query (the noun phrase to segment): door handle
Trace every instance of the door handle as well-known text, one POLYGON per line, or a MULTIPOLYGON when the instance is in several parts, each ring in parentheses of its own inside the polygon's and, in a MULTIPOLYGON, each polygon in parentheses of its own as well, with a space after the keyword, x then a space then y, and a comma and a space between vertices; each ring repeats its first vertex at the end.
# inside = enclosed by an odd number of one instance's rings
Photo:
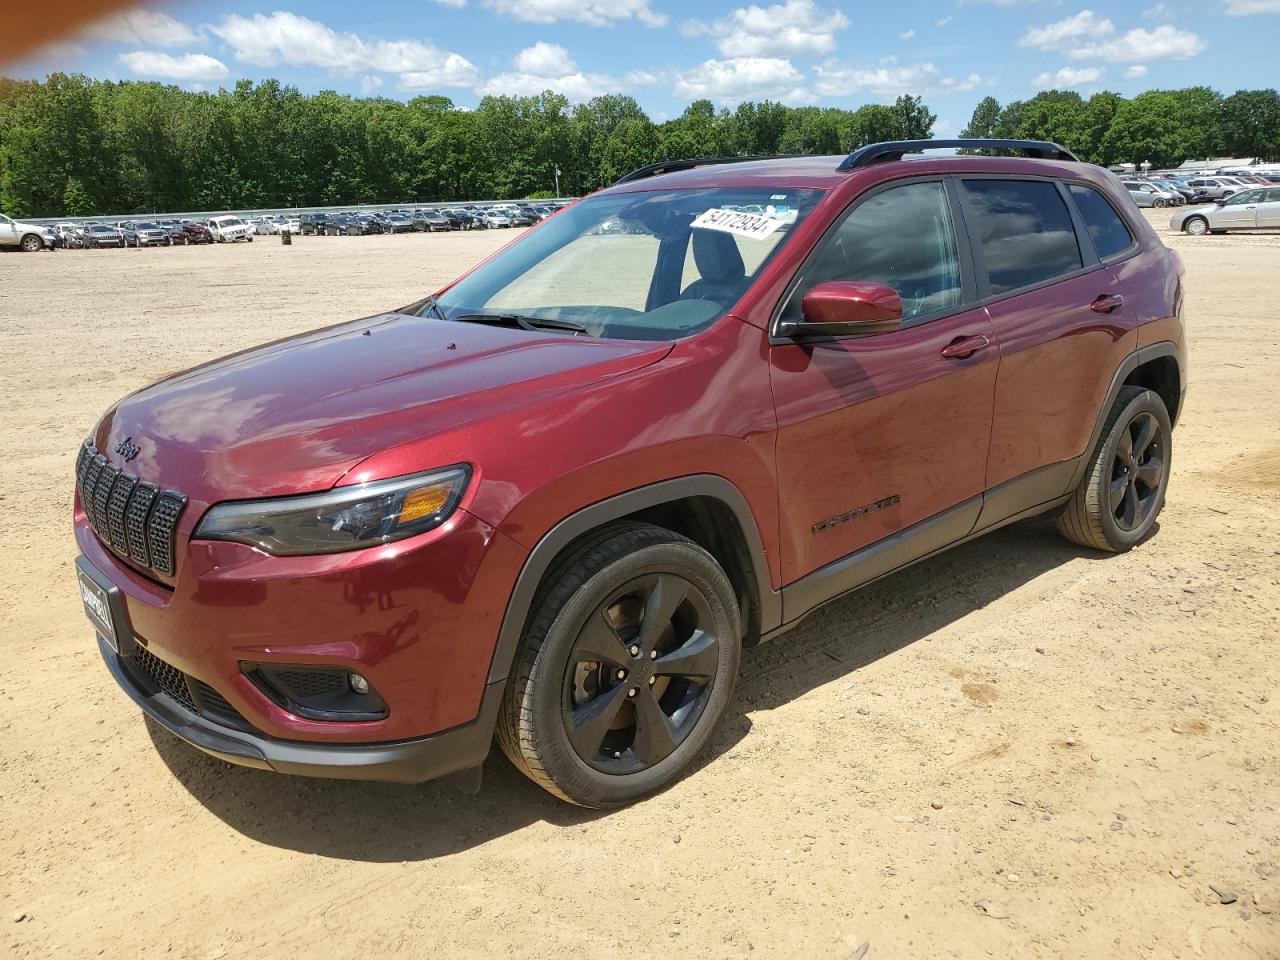
POLYGON ((958 337, 942 349, 941 356, 948 359, 962 359, 967 358, 990 345, 990 341, 986 336, 980 335, 958 337))
POLYGON ((1109 314, 1123 305, 1125 299, 1120 295, 1100 295, 1093 300, 1090 306, 1094 312, 1109 314))

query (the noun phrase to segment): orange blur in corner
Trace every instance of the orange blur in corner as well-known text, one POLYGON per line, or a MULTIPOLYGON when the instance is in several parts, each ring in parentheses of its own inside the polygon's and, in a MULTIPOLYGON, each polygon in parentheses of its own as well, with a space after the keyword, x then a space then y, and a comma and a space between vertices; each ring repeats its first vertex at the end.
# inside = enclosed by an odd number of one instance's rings
POLYGON ((54 3, 35 5, 11 4, 0 20, 0 65, 18 60, 38 47, 74 34, 87 24, 135 5, 134 0, 58 0, 54 3))

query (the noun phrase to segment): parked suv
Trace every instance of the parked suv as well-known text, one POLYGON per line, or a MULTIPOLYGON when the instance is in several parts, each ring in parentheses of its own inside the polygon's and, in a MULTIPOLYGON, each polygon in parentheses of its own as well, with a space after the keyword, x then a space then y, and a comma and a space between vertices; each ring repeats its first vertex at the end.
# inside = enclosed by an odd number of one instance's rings
POLYGON ((43 249, 54 249, 55 233, 47 226, 16 221, 6 215, 0 214, 0 249, 12 249, 27 252, 37 252, 43 249))
POLYGON ((254 227, 244 221, 240 217, 231 215, 224 215, 208 219, 206 226, 213 238, 218 242, 236 242, 242 240, 253 242, 255 232, 254 227))
POLYGON ((214 361, 130 395, 108 411, 78 451, 74 516, 80 588, 107 667, 144 712, 195 747, 236 763, 304 775, 414 782, 449 774, 473 790, 493 736, 523 774, 562 798, 585 806, 614 807, 666 786, 691 764, 730 705, 741 647, 777 638, 822 604, 909 564, 1023 517, 1053 513, 1064 536, 1093 551, 1125 551, 1152 533, 1169 485, 1173 430, 1186 388, 1181 269, 1111 175, 1051 143, 959 140, 872 145, 843 158, 672 161, 645 168, 558 213, 444 289, 414 304, 214 361), (1030 158, 967 155, 903 160, 906 153, 936 146, 1026 151, 1030 158))

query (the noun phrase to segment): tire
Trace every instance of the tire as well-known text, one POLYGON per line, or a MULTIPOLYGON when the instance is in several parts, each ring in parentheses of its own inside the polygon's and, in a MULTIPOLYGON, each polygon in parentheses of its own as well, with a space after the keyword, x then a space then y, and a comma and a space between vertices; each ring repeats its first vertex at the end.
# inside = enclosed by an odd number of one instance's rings
POLYGON ((1086 473, 1057 522, 1059 532, 1069 540, 1082 546, 1109 552, 1125 552, 1148 536, 1163 506, 1171 471, 1171 422, 1167 408, 1158 394, 1142 387, 1130 386, 1123 387, 1110 411, 1086 473))
POLYGON ((1167 206, 1167 201, 1162 198, 1157 198, 1154 202, 1154 206, 1158 208, 1163 208, 1167 206))
POLYGON ((668 530, 628 521, 606 527, 589 536, 554 565, 535 599, 523 643, 514 663, 496 728, 499 745, 519 771, 552 794, 580 806, 603 809, 625 805, 672 784, 687 768, 709 739, 730 700, 740 661, 739 616, 733 588, 713 556, 691 541, 668 530))
POLYGON ((22 237, 19 246, 22 252, 30 253, 39 252, 43 246, 43 242, 39 236, 35 234, 27 234, 22 237))
POLYGON ((1207 218, 1197 215, 1188 218, 1184 221, 1183 228, 1184 232, 1194 236, 1204 236, 1210 232, 1207 218))
POLYGON ((246 235, 246 240, 250 243, 252 243, 254 239, 255 238, 251 235, 247 236, 246 235))

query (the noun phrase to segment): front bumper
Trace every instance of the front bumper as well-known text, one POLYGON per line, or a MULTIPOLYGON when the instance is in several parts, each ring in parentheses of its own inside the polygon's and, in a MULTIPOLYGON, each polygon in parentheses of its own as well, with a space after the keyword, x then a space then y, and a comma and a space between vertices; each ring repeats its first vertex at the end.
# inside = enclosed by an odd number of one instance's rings
POLYGON ((488 754, 505 683, 501 681, 486 685, 479 714, 469 723, 422 738, 382 743, 328 744, 282 740, 223 726, 191 711, 164 692, 145 689, 119 655, 99 636, 98 647, 115 681, 146 714, 178 738, 208 754, 235 764, 289 774, 322 778, 417 783, 477 769, 488 754))

